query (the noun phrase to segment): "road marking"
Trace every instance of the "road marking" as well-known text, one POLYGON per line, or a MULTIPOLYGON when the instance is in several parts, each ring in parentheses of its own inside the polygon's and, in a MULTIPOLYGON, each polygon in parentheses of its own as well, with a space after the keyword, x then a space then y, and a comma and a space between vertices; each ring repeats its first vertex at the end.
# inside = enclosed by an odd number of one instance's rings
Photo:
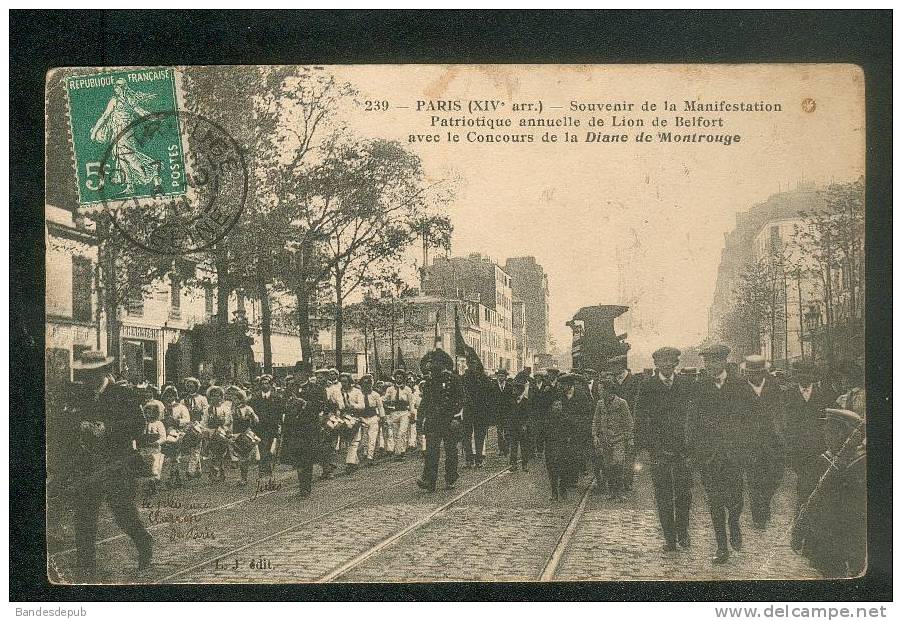
POLYGON ((334 509, 293 525, 244 545, 238 547, 218 556, 210 558, 161 578, 157 583, 165 583, 173 578, 190 572, 243 551, 251 547, 261 544, 297 529, 332 515, 359 503, 363 500, 377 495, 390 488, 415 480, 415 476, 390 483, 377 489, 372 493, 357 498, 334 509))
POLYGON ((592 488, 592 482, 591 480, 567 527, 561 536, 539 579, 541 582, 552 581, 562 558, 564 552, 575 534, 579 521, 584 513, 588 498, 592 488))
POLYGON ((383 540, 371 548, 358 555, 314 582, 321 583, 330 582, 341 576, 412 531, 424 525, 437 515, 445 510, 473 491, 492 480, 503 475, 510 473, 509 467, 496 473, 471 487, 453 498, 428 514, 407 527, 383 540))

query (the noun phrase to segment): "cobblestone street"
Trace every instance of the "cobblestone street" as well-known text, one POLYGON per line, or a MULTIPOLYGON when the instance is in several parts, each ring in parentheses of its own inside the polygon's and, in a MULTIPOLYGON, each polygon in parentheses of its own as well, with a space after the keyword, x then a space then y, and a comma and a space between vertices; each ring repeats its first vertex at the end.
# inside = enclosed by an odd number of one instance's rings
MULTIPOLYGON (((637 477, 634 495, 626 502, 614 503, 593 491, 585 478, 566 501, 552 502, 543 462, 530 463, 529 472, 506 470, 506 460, 491 454, 484 469, 464 470, 455 489, 426 494, 414 485, 423 461, 413 457, 403 463, 383 462, 354 474, 316 483, 311 498, 299 499, 293 471, 283 466, 265 489, 238 488, 233 481, 211 485, 205 481, 140 500, 141 514, 155 539, 153 569, 137 574, 134 546, 105 514, 98 537, 98 564, 104 571, 102 582, 263 583, 331 581, 368 582, 591 580, 652 580, 811 579, 819 575, 788 547, 793 481, 788 474, 775 500, 775 520, 765 532, 752 529, 746 512, 743 517, 745 548, 720 567, 710 564, 714 541, 700 483, 694 486, 691 524, 692 548, 664 555, 649 475, 643 470, 637 477)), ((48 569, 55 582, 73 582, 74 549, 58 549, 51 555, 48 569)))

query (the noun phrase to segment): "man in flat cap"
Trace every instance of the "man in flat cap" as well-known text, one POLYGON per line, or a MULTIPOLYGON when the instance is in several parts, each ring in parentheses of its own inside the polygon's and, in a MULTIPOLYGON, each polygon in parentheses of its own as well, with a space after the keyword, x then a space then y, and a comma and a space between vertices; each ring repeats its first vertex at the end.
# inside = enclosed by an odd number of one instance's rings
POLYGON ((807 360, 800 360, 793 363, 792 386, 784 393, 786 458, 787 463, 797 475, 797 512, 814 489, 822 473, 819 466, 820 457, 825 449, 824 428, 824 409, 831 406, 830 394, 818 384, 818 372, 815 364, 807 360))
POLYGON ((862 576, 867 566, 867 487, 866 448, 864 436, 864 419, 854 411, 829 407, 825 412, 825 442, 827 447, 819 459, 823 476, 809 498, 802 505, 792 533, 793 546, 807 556, 813 565, 827 578, 853 578, 862 576))
POLYGON ((694 459, 699 467, 714 531, 717 549, 712 561, 716 564, 724 564, 730 556, 730 546, 737 551, 742 548, 740 521, 743 504, 742 460, 744 451, 744 432, 739 396, 741 385, 737 380, 730 378, 726 370, 727 358, 731 350, 722 344, 713 344, 699 352, 704 361, 705 374, 696 385, 687 428, 688 443, 694 459))
POLYGON ((776 380, 768 374, 764 357, 758 354, 745 357, 745 382, 741 384, 740 401, 745 422, 745 436, 749 443, 744 466, 753 524, 758 530, 764 530, 771 519, 772 499, 782 479, 784 471, 783 410, 782 392, 776 380))
POLYGON ((649 453, 656 504, 665 542, 662 549, 665 553, 678 550, 677 545, 687 548, 690 544, 688 529, 689 513, 691 501, 691 474, 687 460, 688 455, 685 433, 689 405, 694 385, 689 380, 675 373, 681 352, 673 347, 662 347, 653 353, 655 374, 640 385, 636 400, 637 450, 646 449, 649 453))
POLYGON ((75 460, 76 482, 73 490, 76 501, 74 521, 78 581, 93 582, 96 578, 96 532, 101 503, 106 503, 117 524, 132 540, 138 551, 138 569, 143 570, 151 565, 153 539, 142 523, 136 502, 140 460, 136 446, 144 434, 146 424, 138 398, 125 384, 116 382, 111 370, 115 359, 95 350, 83 351, 73 364, 73 370, 86 385, 94 391, 94 398, 81 413, 78 431, 79 444, 75 460))
MULTIPOLYGON (((621 355, 607 360, 607 368, 608 374, 613 381, 613 389, 615 394, 626 401, 631 413, 635 412, 636 400, 639 387, 643 380, 641 376, 634 375, 627 367, 627 355, 621 355)), ((624 468, 624 488, 628 493, 632 490, 635 473, 636 453, 635 441, 628 444, 624 468)), ((633 437, 637 434, 634 421, 633 437)))

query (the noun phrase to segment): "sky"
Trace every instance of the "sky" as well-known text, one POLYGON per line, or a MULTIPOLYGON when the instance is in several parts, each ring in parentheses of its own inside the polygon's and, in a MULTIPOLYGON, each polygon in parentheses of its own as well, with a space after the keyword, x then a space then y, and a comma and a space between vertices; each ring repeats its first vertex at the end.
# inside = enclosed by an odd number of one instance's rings
POLYGON ((643 292, 644 312, 655 327, 628 335, 635 351, 649 351, 661 345, 690 346, 703 340, 725 233, 734 227, 736 214, 801 181, 820 183, 849 180, 864 174, 864 106, 862 73, 852 65, 629 65, 505 66, 373 65, 328 68, 359 91, 358 103, 340 112, 350 129, 362 136, 398 140, 420 156, 428 179, 446 179, 455 184, 455 197, 448 209, 455 227, 452 254, 480 252, 503 264, 508 256, 534 255, 548 273, 551 295, 551 332, 565 352, 569 350, 570 330, 564 324, 581 306, 619 302, 616 248, 635 243, 641 247, 642 263, 626 274, 632 286, 643 292), (609 126, 613 115, 645 119, 646 127, 626 131, 659 131, 649 123, 656 114, 669 120, 674 133, 701 132, 741 135, 736 144, 586 143, 483 144, 468 142, 410 143, 410 134, 446 133, 429 127, 431 114, 447 117, 480 116, 466 112, 470 100, 503 100, 501 111, 482 116, 513 119, 513 127, 490 132, 481 128, 463 128, 489 133, 544 133, 543 129, 525 130, 516 126, 519 117, 578 118, 583 126, 570 130, 582 139, 587 131, 621 133, 609 126), (699 116, 683 112, 683 100, 780 103, 783 112, 705 112, 701 116, 724 119, 724 128, 673 128, 674 116, 699 116), (568 112, 571 103, 633 102, 633 112, 568 112), (416 111, 417 101, 460 100, 463 112, 416 111), (511 112, 513 103, 542 101, 544 114, 511 112), (388 110, 365 111, 366 101, 388 101, 388 110), (664 100, 678 103, 678 112, 661 112, 664 100), (590 128, 586 125, 592 117, 605 119, 604 128, 590 128), (641 112, 643 100, 657 104, 657 112, 641 112))

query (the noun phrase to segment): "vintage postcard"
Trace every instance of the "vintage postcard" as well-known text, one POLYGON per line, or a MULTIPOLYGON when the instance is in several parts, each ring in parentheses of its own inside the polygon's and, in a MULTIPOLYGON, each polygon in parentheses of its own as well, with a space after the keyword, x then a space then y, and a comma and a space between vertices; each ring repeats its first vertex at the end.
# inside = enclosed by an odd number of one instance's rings
POLYGON ((868 568, 864 366, 865 92, 862 69, 845 64, 547 65, 174 66, 58 68, 46 75, 46 269, 47 573, 53 584, 527 581, 809 580, 860 577, 868 568))

